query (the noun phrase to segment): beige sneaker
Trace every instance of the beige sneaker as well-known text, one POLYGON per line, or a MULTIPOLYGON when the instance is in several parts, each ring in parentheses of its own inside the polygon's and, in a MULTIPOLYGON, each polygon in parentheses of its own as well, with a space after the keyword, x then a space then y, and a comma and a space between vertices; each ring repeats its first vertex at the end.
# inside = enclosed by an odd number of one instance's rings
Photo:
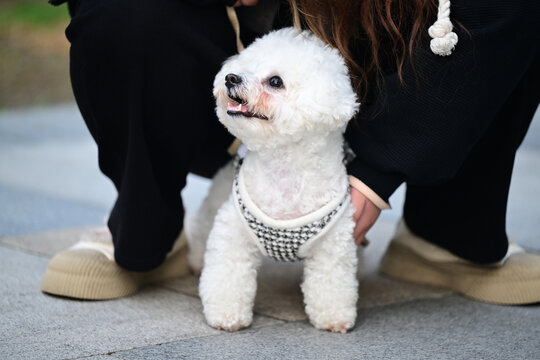
POLYGON ((427 242, 411 233, 402 220, 398 226, 394 237, 381 261, 380 271, 384 274, 397 279, 412 282, 447 288, 473 299, 492 303, 512 305, 525 304, 540 302, 540 256, 526 252, 516 244, 511 243, 507 254, 504 259, 497 263, 488 265, 475 264, 462 259, 439 247, 427 242))
POLYGON ((130 295, 138 291, 142 286, 184 275, 189 272, 187 261, 187 242, 183 232, 176 241, 171 251, 162 265, 155 269, 147 272, 132 272, 119 267, 114 260, 114 251, 111 234, 106 227, 100 227, 91 232, 70 248, 55 255, 50 261, 42 281, 42 291, 46 293, 73 298, 91 300, 102 300, 118 298, 130 295))

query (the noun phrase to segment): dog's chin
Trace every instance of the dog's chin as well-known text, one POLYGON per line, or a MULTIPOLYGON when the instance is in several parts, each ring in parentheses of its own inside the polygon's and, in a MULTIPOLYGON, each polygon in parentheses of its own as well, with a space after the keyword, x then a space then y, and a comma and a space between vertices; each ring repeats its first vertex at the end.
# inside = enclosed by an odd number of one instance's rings
POLYGON ((236 117, 255 118, 268 121, 270 119, 265 115, 258 113, 253 112, 249 110, 248 106, 245 105, 241 103, 235 104, 234 104, 230 102, 227 105, 227 113, 229 116, 236 117))

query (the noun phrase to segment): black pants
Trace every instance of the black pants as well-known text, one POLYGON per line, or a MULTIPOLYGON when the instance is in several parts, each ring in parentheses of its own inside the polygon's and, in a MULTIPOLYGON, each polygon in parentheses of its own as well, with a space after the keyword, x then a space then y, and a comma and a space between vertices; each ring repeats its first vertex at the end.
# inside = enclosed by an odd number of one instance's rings
POLYGON ((479 263, 487 263, 499 261, 505 256, 508 246, 508 240, 506 232, 506 215, 508 195, 516 150, 524 138, 540 100, 540 58, 536 58, 516 88, 507 100, 488 129, 473 149, 455 177, 448 183, 436 186, 407 186, 406 199, 404 209, 404 218, 411 231, 427 240, 440 246, 463 258, 479 263))
POLYGON ((110 215, 108 226, 113 234, 116 262, 129 270, 148 270, 160 264, 180 232, 184 213, 180 193, 186 182, 186 175, 190 172, 209 177, 230 158, 226 151, 233 138, 217 120, 214 111, 215 105, 212 95, 213 78, 226 58, 236 52, 235 36, 223 6, 215 7, 198 7, 185 1, 171 0, 148 1, 110 0, 79 0, 66 34, 71 43, 71 78, 75 97, 83 117, 99 148, 99 166, 103 173, 112 180, 118 192, 118 197, 110 215))
MULTIPOLYGON (((73 19, 66 32, 71 44, 71 76, 74 93, 85 122, 98 145, 100 170, 112 180, 118 191, 118 197, 110 216, 109 227, 113 235, 116 262, 129 270, 148 270, 160 265, 182 227, 183 209, 180 196, 188 171, 209 177, 228 160, 226 149, 233 139, 216 119, 211 89, 213 78, 223 60, 236 52, 234 35, 223 6, 198 7, 180 0, 160 0, 136 2, 125 0, 78 0, 73 19)), ((435 187, 409 187, 405 209, 405 220, 414 232, 466 258, 482 262, 496 260, 504 254, 507 244, 504 223, 508 190, 514 155, 534 110, 529 97, 519 96, 533 85, 523 84, 507 104, 452 183, 435 187)))

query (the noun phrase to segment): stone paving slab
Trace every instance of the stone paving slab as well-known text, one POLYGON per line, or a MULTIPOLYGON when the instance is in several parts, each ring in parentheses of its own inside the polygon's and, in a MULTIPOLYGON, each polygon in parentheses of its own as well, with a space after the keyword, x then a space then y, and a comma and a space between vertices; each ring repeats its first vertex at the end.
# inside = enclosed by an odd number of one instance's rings
POLYGON ((401 360, 416 359, 538 359, 540 352, 540 309, 536 307, 504 307, 479 303, 455 296, 442 299, 426 299, 361 310, 355 330, 345 335, 316 330, 306 322, 295 322, 258 329, 249 329, 234 333, 175 342, 115 353, 112 355, 127 359, 288 359, 397 359, 401 360))
MULTIPOLYGON (((370 232, 371 244, 366 248, 364 256, 365 274, 360 286, 360 298, 358 306, 362 308, 377 306, 423 298, 438 298, 452 293, 443 289, 401 282, 382 277, 377 274, 378 264, 381 257, 394 230, 395 224, 391 221, 380 220, 370 232)), ((292 321, 303 320, 307 318, 303 308, 303 299, 300 287, 302 276, 302 263, 284 263, 276 262, 270 259, 264 259, 262 268, 259 272, 257 296, 255 302, 255 313, 281 320, 292 321)), ((83 227, 15 237, 0 239, 0 243, 25 251, 51 257, 56 253, 71 246, 80 238, 88 234, 91 227, 83 227)), ((181 293, 193 296, 198 296, 198 278, 192 275, 164 282, 160 286, 181 293)))
POLYGON ((0 237, 15 236, 55 229, 78 226, 101 222, 108 212, 105 208, 86 203, 76 202, 34 192, 11 186, 6 186, 0 182, 0 237))
POLYGON ((91 234, 91 230, 96 228, 96 226, 82 226, 84 227, 79 227, 28 234, 16 236, 8 236, 0 239, 0 244, 23 251, 38 254, 50 258, 55 254, 70 247, 87 234, 91 234))
POLYGON ((30 191, 39 194, 45 194, 62 199, 83 202, 108 209, 111 207, 111 201, 115 196, 115 191, 111 181, 102 175, 98 169, 97 148, 90 138, 83 139, 65 140, 61 142, 53 140, 30 143, 20 143, 0 147, 0 180, 3 184, 30 191))
POLYGON ((46 140, 54 140, 59 141, 66 140, 71 141, 76 138, 81 138, 88 139, 89 133, 75 103, 67 103, 50 106, 38 106, 29 108, 9 109, 0 110, 0 146, 22 143, 34 143, 46 140))
MULTIPOLYGON (((306 320, 307 316, 304 311, 302 294, 300 289, 301 277, 301 265, 293 265, 288 272, 278 265, 267 263, 261 270, 259 275, 257 295, 255 301, 254 312, 266 316, 281 320, 290 321, 306 320)), ((453 294, 448 290, 402 282, 382 277, 376 274, 369 274, 360 283, 358 308, 367 308, 409 301, 414 299, 433 298, 439 298, 453 294)), ((186 294, 197 296, 198 292, 198 279, 192 275, 182 278, 176 279, 160 284, 160 286, 186 294)))
MULTIPOLYGON (((57 359, 72 358, 109 353, 117 351, 199 337, 222 334, 217 330, 213 329, 206 324, 199 299, 157 287, 147 287, 136 295, 112 301, 78 301, 44 295, 40 290, 41 278, 45 270, 47 259, 0 246, 0 307, 1 311, 0 332, 0 354, 2 359, 57 359)), ((254 328, 276 325, 283 322, 257 315, 254 320, 254 328)))
POLYGON ((71 359, 70 360, 112 360, 123 360, 122 358, 114 356, 108 355, 100 355, 96 356, 84 357, 71 359))
MULTIPOLYGON (((114 188, 111 182, 101 174, 98 168, 97 148, 88 131, 75 104, 63 104, 55 106, 0 111, 0 183, 6 186, 11 186, 16 189, 29 191, 33 194, 86 203, 106 209, 110 209, 115 196, 114 188)), ((92 224, 91 220, 85 224, 92 224)), ((67 224, 63 227, 74 225, 67 224)))

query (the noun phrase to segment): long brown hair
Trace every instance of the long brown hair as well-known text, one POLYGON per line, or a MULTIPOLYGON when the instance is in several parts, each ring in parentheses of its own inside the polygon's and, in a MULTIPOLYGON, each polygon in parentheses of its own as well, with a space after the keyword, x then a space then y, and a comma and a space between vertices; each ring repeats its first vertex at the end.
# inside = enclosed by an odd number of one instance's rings
POLYGON ((358 93, 364 98, 369 88, 367 83, 372 81, 380 82, 385 71, 390 65, 396 72, 403 83, 403 67, 407 58, 412 59, 418 41, 426 31, 428 22, 435 19, 436 5, 434 0, 288 0, 291 7, 292 14, 299 14, 301 23, 330 45, 338 49, 344 57, 348 65, 353 78, 353 82, 358 93), (362 51, 362 57, 351 51, 353 47, 362 51))

